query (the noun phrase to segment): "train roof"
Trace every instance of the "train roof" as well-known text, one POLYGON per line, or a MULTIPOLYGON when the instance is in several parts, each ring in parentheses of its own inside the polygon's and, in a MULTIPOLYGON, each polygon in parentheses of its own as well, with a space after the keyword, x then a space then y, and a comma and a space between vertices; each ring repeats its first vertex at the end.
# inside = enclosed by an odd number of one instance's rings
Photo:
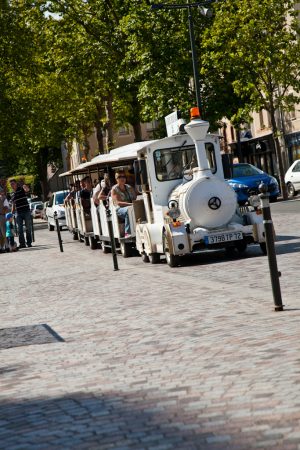
POLYGON ((88 162, 83 163, 79 165, 75 168, 61 175, 61 176, 73 174, 79 172, 83 172, 90 169, 94 166, 109 164, 113 163, 132 159, 136 157, 138 151, 157 141, 155 139, 150 141, 146 141, 136 142, 120 147, 113 149, 107 154, 102 154, 98 155, 88 162))

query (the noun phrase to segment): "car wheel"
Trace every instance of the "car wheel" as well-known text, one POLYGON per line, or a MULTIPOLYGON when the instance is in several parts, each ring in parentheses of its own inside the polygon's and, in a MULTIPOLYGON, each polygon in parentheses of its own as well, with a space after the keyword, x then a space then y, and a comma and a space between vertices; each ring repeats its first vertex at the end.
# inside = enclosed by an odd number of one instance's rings
POLYGON ((296 194, 296 192, 293 184, 292 183, 288 183, 287 185, 287 189, 289 197, 294 197, 296 194))
POLYGON ((50 231, 54 231, 54 226, 50 224, 49 220, 48 223, 48 230, 50 231))

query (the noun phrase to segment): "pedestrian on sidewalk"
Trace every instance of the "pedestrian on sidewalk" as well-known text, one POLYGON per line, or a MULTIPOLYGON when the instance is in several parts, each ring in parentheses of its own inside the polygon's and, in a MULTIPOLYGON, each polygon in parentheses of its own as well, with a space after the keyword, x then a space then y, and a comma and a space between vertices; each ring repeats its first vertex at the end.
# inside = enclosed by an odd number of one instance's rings
POLYGON ((17 223, 19 239, 19 248, 26 248, 25 240, 24 235, 23 222, 25 222, 26 230, 26 239, 27 247, 32 247, 32 236, 31 231, 32 221, 30 209, 27 198, 27 194, 29 191, 28 185, 24 185, 23 187, 19 186, 15 179, 10 180, 11 189, 13 189, 13 193, 11 198, 13 207, 12 208, 12 213, 16 212, 17 216, 17 223))
POLYGON ((13 252, 18 250, 17 244, 16 243, 14 239, 14 231, 13 218, 13 214, 11 213, 7 213, 5 217, 6 219, 6 235, 7 243, 9 251, 13 252))
POLYGON ((6 219, 5 215, 9 212, 9 204, 5 194, 5 192, 0 185, 0 253, 2 253, 6 251, 6 219))

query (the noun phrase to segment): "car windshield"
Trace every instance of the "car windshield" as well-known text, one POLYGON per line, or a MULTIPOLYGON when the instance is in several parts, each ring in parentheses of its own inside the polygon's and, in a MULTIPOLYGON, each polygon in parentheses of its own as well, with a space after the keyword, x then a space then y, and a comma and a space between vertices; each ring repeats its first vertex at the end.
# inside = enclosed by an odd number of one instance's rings
POLYGON ((55 197, 55 203, 56 205, 63 204, 64 202, 64 200, 68 194, 68 191, 64 191, 64 192, 57 193, 55 197))
POLYGON ((233 178, 237 178, 253 176, 259 175, 263 174, 263 171, 262 171, 254 166, 253 166, 249 164, 242 164, 234 166, 233 167, 233 178))

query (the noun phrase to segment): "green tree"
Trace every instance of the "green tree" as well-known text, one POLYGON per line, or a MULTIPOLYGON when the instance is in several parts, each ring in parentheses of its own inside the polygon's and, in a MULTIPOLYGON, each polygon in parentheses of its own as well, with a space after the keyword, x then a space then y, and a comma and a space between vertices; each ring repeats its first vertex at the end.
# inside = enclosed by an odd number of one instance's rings
POLYGON ((237 115, 241 116, 246 112, 265 110, 269 113, 271 122, 278 165, 279 175, 283 198, 287 199, 287 192, 284 180, 284 171, 279 136, 279 130, 276 120, 276 113, 279 109, 289 111, 298 100, 300 89, 300 73, 298 29, 298 22, 294 7, 296 3, 292 0, 225 0, 215 6, 215 18, 212 26, 204 35, 203 76, 213 76, 226 83, 229 78, 234 92, 244 103, 243 107, 238 110, 237 115))

